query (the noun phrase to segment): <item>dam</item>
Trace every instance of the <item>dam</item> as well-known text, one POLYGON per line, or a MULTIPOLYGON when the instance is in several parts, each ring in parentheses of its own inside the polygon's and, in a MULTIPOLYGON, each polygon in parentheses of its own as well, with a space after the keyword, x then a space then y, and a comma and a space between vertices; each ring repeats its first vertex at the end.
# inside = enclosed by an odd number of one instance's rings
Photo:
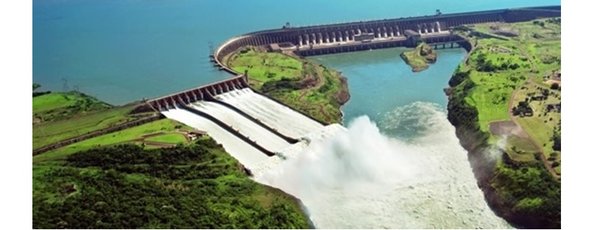
MULTIPOLYGON (((507 224, 488 208, 475 182, 463 149, 456 142, 451 148, 434 146, 430 143, 450 143, 458 141, 445 135, 455 130, 447 123, 444 112, 432 109, 430 105, 417 103, 414 107, 423 112, 418 115, 431 122, 435 134, 427 135, 411 143, 391 140, 381 134, 375 125, 362 117, 346 128, 338 124, 327 125, 249 88, 247 75, 238 75, 233 78, 173 94, 145 102, 148 108, 159 111, 167 117, 205 131, 251 172, 255 180, 281 189, 300 198, 308 208, 312 220, 320 227, 378 227, 392 228, 400 226, 416 228, 463 227, 507 228, 507 224)), ((226 65, 227 56, 239 49, 248 46, 260 46, 274 52, 291 52, 300 56, 306 56, 405 46, 410 48, 419 38, 433 44, 457 44, 468 51, 472 48, 465 38, 453 34, 452 30, 457 26, 486 22, 511 22, 560 15, 560 6, 530 8, 428 16, 420 17, 269 30, 246 34, 228 40, 213 53, 213 60, 218 67, 233 74, 238 74, 226 65)))
MULTIPOLYGON (((546 6, 447 14, 436 13, 437 15, 311 26, 292 27, 254 32, 232 38, 226 41, 211 54, 212 60, 220 69, 236 75, 232 78, 147 101, 141 109, 158 111, 168 117, 182 122, 196 128, 206 131, 225 147, 228 152, 244 152, 253 157, 240 155, 238 159, 250 158, 255 159, 274 156, 290 146, 302 142, 310 142, 304 137, 327 126, 322 123, 273 99, 256 92, 249 87, 247 74, 240 75, 226 65, 227 57, 241 48, 249 46, 260 46, 272 52, 290 52, 300 56, 306 56, 403 46, 408 47, 415 46, 420 40, 436 46, 450 44, 457 44, 468 51, 472 48, 467 39, 452 32, 455 27, 478 23, 499 22, 518 22, 539 18, 560 16, 560 6, 546 6)), ((254 160, 250 160, 248 164, 254 165, 254 160)))
POLYGON ((205 131, 248 169, 253 171, 259 168, 271 157, 277 155, 282 156, 284 152, 301 152, 304 146, 308 145, 311 140, 308 136, 323 138, 334 135, 335 131, 326 130, 345 130, 341 125, 335 124, 327 126, 299 112, 254 91, 247 84, 247 76, 240 75, 230 79, 199 87, 147 101, 145 105, 147 109, 158 111, 168 118, 179 121, 194 128, 205 131), (327 135, 316 135, 312 133, 327 133, 327 135))
POLYGON ((463 38, 452 33, 452 29, 459 26, 470 25, 479 23, 502 22, 511 23, 532 20, 537 18, 560 17, 560 6, 545 6, 543 7, 533 7, 447 14, 438 13, 437 15, 344 23, 298 27, 284 27, 280 29, 265 30, 245 34, 229 39, 216 49, 211 56, 216 65, 221 69, 234 74, 238 74, 228 67, 226 61, 227 57, 238 49, 248 46, 261 46, 271 51, 280 52, 290 52, 300 56, 306 56, 396 47, 402 46, 409 47, 415 46, 419 40, 434 44, 457 43, 468 51, 471 49, 470 44, 463 38))

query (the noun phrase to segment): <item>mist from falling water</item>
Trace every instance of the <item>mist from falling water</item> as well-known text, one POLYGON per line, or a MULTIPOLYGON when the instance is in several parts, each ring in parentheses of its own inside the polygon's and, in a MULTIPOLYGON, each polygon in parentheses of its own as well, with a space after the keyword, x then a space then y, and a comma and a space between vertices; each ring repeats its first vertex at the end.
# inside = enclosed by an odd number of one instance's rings
POLYGON ((392 138, 387 136, 366 116, 359 117, 350 122, 347 131, 323 140, 314 139, 304 151, 298 154, 291 154, 265 171, 256 173, 255 179, 259 182, 277 187, 301 199, 313 223, 320 228, 506 228, 510 226, 491 211, 485 202, 482 192, 477 186, 467 158, 467 153, 459 144, 454 134, 454 129, 446 119, 446 114, 437 104, 417 102, 386 113, 379 125, 390 135, 397 136, 404 131, 397 131, 399 125, 408 124, 417 131, 417 135, 410 138, 392 138))

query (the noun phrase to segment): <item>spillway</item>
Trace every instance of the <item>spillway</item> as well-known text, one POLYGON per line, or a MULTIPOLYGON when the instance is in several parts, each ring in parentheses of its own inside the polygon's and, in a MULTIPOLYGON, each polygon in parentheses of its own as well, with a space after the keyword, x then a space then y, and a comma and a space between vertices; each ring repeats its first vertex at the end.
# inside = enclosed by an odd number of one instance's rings
POLYGON ((273 152, 276 152, 290 145, 284 140, 268 130, 260 126, 254 122, 246 118, 234 111, 226 107, 213 102, 203 101, 199 101, 191 104, 191 107, 208 114, 220 120, 251 140, 252 140, 263 147, 273 152))
MULTIPOLYGON (((351 123, 348 129, 336 123, 325 126, 287 107, 248 89, 241 89, 217 95, 215 99, 235 107, 234 109, 214 101, 200 101, 163 112, 165 116, 206 132, 224 147, 226 151, 252 172, 254 181, 278 188, 302 200, 313 223, 319 228, 373 228, 396 228, 400 227, 419 228, 506 228, 511 227, 491 211, 484 201, 483 196, 472 176, 465 153, 452 135, 454 128, 447 122, 445 113, 441 110, 432 109, 430 105, 417 104, 405 110, 418 114, 419 120, 416 125, 427 129, 422 136, 408 142, 388 137, 382 134, 374 123, 366 117, 360 117, 351 123), (271 129, 300 140, 292 144, 275 134, 271 129)), ((411 113, 399 112, 399 121, 390 118, 390 124, 406 124, 403 119, 413 124, 411 113)))
POLYGON ((315 130, 323 128, 323 125, 291 109, 254 92, 247 88, 240 90, 234 90, 217 96, 216 98, 234 106, 246 113, 285 135, 295 138, 299 138, 315 130))
POLYGON ((333 136, 337 133, 346 129, 338 124, 325 126, 314 120, 302 114, 276 102, 249 89, 245 88, 235 90, 215 96, 215 100, 198 101, 162 112, 166 117, 183 123, 189 126, 206 132, 218 143, 223 145, 224 149, 254 173, 260 174, 276 165, 281 161, 305 151, 306 148, 310 146, 312 141, 316 141, 333 136), (281 136, 296 138, 295 142, 290 142, 281 136))
POLYGON ((167 118, 175 120, 190 126, 207 132, 217 143, 222 144, 225 150, 234 157, 241 162, 248 168, 256 168, 269 158, 268 156, 258 150, 221 127, 209 120, 185 110, 177 108, 162 112, 167 118))

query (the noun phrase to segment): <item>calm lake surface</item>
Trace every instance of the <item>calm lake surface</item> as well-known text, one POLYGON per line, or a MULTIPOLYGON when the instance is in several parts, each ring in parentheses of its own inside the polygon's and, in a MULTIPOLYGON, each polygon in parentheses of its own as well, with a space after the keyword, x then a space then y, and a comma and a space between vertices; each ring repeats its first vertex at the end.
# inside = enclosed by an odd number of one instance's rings
POLYGON ((466 50, 459 48, 437 50, 439 59, 427 69, 421 72, 413 73, 410 66, 406 65, 399 54, 407 48, 394 48, 387 49, 319 56, 310 58, 342 72, 348 79, 349 88, 351 93, 351 100, 343 106, 344 120, 348 121, 365 114, 375 120, 379 120, 391 109, 419 101, 424 102, 431 102, 444 108, 447 103, 447 98, 442 89, 447 87, 449 78, 456 67, 466 55, 466 50))
MULTIPOLYGON (((485 1, 478 0, 446 1, 425 0, 413 1, 380 0, 375 4, 362 1, 323 1, 319 0, 291 1, 264 0, 258 1, 234 0, 225 1, 211 0, 179 0, 173 1, 159 0, 153 1, 131 0, 82 1, 76 0, 33 0, 33 81, 42 84, 41 90, 51 90, 78 89, 113 104, 122 104, 139 99, 156 97, 229 77, 226 73, 216 70, 209 61, 208 56, 212 48, 217 47, 224 41, 232 36, 263 29, 279 28, 287 22, 294 26, 426 15, 431 15, 438 9, 445 13, 544 5, 558 5, 561 1, 551 0, 519 0, 485 1)), ((351 91, 354 96, 361 92, 351 91)))
MULTIPOLYGON (((414 74, 398 55, 406 48, 388 49, 309 57, 341 72, 348 78, 351 99, 343 108, 345 126, 349 128, 348 138, 358 137, 363 143, 338 143, 343 153, 324 151, 321 156, 334 155, 336 160, 326 161, 326 157, 311 159, 307 165, 291 165, 279 178, 275 172, 273 185, 291 193, 297 192, 306 206, 310 217, 317 227, 334 228, 510 228, 508 224, 489 209, 478 187, 467 159, 467 153, 460 145, 446 117, 447 99, 443 91, 453 71, 465 57, 466 51, 457 48, 438 50, 438 60, 426 70, 414 74), (288 182, 295 177, 308 183, 294 186, 316 188, 306 193, 297 191, 276 181, 288 182), (347 174, 331 169, 352 169, 347 174), (327 183, 311 186, 324 178, 327 183), (417 170, 402 171, 411 167, 417 170)), ((288 22, 293 26, 414 16, 431 15, 438 9, 445 13, 560 4, 557 0, 519 0, 485 1, 480 0, 442 1, 427 0, 411 1, 381 0, 375 4, 370 1, 324 1, 320 0, 290 1, 263 0, 259 1, 233 0, 228 1, 162 0, 147 1, 135 0, 78 1, 73 0, 33 0, 33 81, 42 85, 42 90, 67 90, 76 89, 113 104, 118 105, 145 98, 152 98, 231 77, 227 74, 214 68, 208 57, 212 50, 230 37, 258 30, 278 28, 288 22)))

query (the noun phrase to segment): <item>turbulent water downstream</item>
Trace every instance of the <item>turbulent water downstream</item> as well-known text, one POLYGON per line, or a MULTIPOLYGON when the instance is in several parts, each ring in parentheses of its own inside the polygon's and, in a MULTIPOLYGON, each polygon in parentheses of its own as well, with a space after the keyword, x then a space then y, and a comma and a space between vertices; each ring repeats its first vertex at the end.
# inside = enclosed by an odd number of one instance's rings
MULTIPOLYGON (((446 98, 442 90, 466 53, 459 49, 442 50, 436 63, 422 73, 415 73, 398 57, 402 49, 381 50, 312 57, 316 61, 342 72, 348 78, 351 100, 343 107, 344 125, 323 126, 273 102, 247 92, 235 92, 218 97, 288 136, 303 140, 291 146, 274 135, 210 102, 195 103, 192 107, 215 115, 258 143, 278 154, 272 158, 267 156, 210 121, 182 109, 167 111, 165 116, 206 131, 233 156, 253 171, 255 181, 277 187, 301 199, 317 228, 506 228, 510 226, 490 210, 478 188, 464 149, 460 145, 446 116, 446 98)), ((466 0, 461 2, 432 0, 410 1, 383 0, 374 5, 361 1, 331 1, 309 0, 300 4, 284 4, 277 0, 251 1, 239 0, 213 1, 99 1, 33 0, 33 81, 42 84, 42 90, 62 90, 75 88, 114 104, 124 104, 130 101, 161 96, 191 87, 224 79, 231 76, 214 68, 208 60, 210 50, 232 36, 264 29, 279 28, 288 21, 294 26, 303 25, 427 15, 438 9, 445 13, 528 6, 561 4, 559 0, 517 0, 495 1, 466 0)))
POLYGON ((390 114, 390 123, 414 118, 398 116, 408 112, 419 115, 417 126, 427 127, 422 134, 408 142, 383 135, 374 123, 365 116, 359 117, 351 121, 346 132, 341 132, 334 136, 312 144, 302 154, 297 154, 282 162, 274 162, 275 166, 267 171, 262 172, 256 176, 257 181, 278 187, 300 198, 308 209, 309 215, 317 227, 326 228, 504 228, 511 227, 491 211, 485 202, 481 191, 477 186, 468 162, 466 153, 453 135, 454 129, 446 120, 445 112, 433 103, 416 102, 407 106, 399 108, 390 114))
POLYGON ((465 51, 460 49, 439 50, 438 61, 423 72, 415 73, 398 56, 403 48, 391 49, 315 57, 314 60, 341 71, 348 78, 351 100, 343 107, 345 127, 338 124, 324 126, 288 108, 246 89, 233 91, 219 95, 217 99, 232 105, 282 134, 302 140, 295 144, 290 144, 281 138, 231 110, 214 102, 194 102, 190 107, 218 118, 247 138, 277 155, 269 157, 214 123, 186 110, 178 109, 165 112, 166 116, 207 132, 231 154, 252 171, 255 181, 279 188, 299 198, 305 206, 308 214, 316 227, 323 228, 510 228, 504 220, 496 216, 486 204, 482 191, 478 188, 465 151, 454 134, 455 128, 447 121, 445 107, 447 100, 443 90, 452 72, 465 56, 465 51))
POLYGON ((488 208, 471 172, 466 153, 453 135, 454 129, 447 121, 445 112, 435 103, 415 102, 386 113, 381 124, 390 130, 410 123, 409 128, 420 130, 409 140, 388 137, 366 116, 357 117, 345 128, 337 124, 323 126, 307 118, 246 89, 233 91, 218 97, 225 102, 239 105, 248 103, 252 106, 239 106, 243 111, 262 121, 267 121, 281 131, 303 139, 299 143, 289 144, 251 121, 224 107, 212 102, 199 102, 192 104, 195 109, 217 117, 245 136, 271 151, 276 152, 278 156, 268 157, 251 146, 208 120, 182 109, 176 109, 165 112, 165 116, 206 131, 230 153, 253 172, 255 181, 279 188, 301 199, 306 207, 309 215, 316 227, 327 228, 503 228, 510 227, 488 208))

